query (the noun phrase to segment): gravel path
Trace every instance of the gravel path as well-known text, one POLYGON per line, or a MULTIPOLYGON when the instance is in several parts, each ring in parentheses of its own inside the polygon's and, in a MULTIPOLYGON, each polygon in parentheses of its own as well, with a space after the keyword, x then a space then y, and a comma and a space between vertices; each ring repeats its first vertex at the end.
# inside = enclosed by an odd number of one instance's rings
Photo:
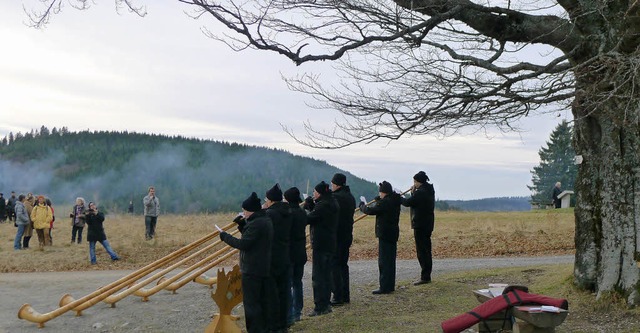
MULTIPOLYGON (((38 329, 36 324, 17 318, 18 309, 25 303, 30 303, 37 312, 44 313, 55 310, 62 295, 68 293, 77 298, 84 296, 107 284, 117 280, 131 271, 90 271, 86 272, 16 273, 0 274, 0 333, 42 332, 171 332, 202 332, 211 320, 210 316, 217 311, 207 287, 196 283, 191 283, 178 290, 177 296, 163 291, 151 297, 148 302, 143 302, 136 296, 128 297, 118 303, 115 309, 104 303, 100 303, 84 311, 82 316, 76 318, 74 312, 69 312, 46 323, 45 329, 38 329)), ((434 260, 434 279, 447 272, 485 268, 516 267, 550 264, 573 263, 573 256, 558 256, 554 257, 530 257, 434 260)), ((377 287, 378 270, 376 261, 356 261, 350 263, 351 285, 369 285, 373 288, 377 287)), ((415 280, 419 275, 419 266, 416 260, 399 260, 397 264, 397 282, 415 280)), ((305 298, 311 298, 310 286, 311 264, 305 266, 305 298)), ((240 305, 234 311, 243 313, 240 305)), ((210 271, 206 275, 215 276, 215 271, 210 271)))

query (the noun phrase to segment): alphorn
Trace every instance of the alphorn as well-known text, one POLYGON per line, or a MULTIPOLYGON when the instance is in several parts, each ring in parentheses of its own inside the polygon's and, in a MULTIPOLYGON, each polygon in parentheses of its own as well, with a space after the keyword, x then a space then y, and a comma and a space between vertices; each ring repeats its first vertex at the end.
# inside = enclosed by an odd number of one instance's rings
MULTIPOLYGON (((81 315, 81 311, 98 303, 123 288, 128 286, 159 268, 175 260, 179 257, 191 251, 218 236, 220 232, 216 230, 210 234, 203 237, 186 246, 175 251, 170 254, 147 265, 79 299, 75 300, 68 294, 63 296, 59 303, 60 307, 52 311, 43 314, 35 311, 30 304, 25 304, 18 310, 18 318, 27 320, 34 323, 37 323, 39 328, 43 328, 46 322, 82 305, 82 309, 76 312, 77 317, 81 315)), ((236 223, 231 223, 221 228, 224 230, 230 230, 236 223)))

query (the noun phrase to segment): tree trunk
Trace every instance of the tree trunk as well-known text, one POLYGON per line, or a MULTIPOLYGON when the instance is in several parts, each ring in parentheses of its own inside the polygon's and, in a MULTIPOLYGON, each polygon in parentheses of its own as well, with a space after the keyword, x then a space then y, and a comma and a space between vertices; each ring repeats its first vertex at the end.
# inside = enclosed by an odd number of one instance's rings
POLYGON ((577 201, 575 212, 576 226, 575 235, 576 253, 574 275, 577 283, 580 287, 596 291, 598 298, 609 292, 617 292, 624 296, 629 305, 640 305, 640 183, 640 134, 639 115, 640 96, 638 84, 614 75, 620 82, 609 82, 601 87, 594 87, 600 84, 593 80, 587 81, 577 73, 577 93, 573 106, 575 120, 574 131, 574 145, 577 155, 582 155, 583 161, 579 168, 575 186, 577 201), (615 89, 624 89, 630 98, 615 98, 621 92, 612 93, 615 89), (606 100, 598 97, 609 96, 606 100), (595 95, 594 90, 601 90, 595 95), (590 89, 579 89, 586 86, 590 89))

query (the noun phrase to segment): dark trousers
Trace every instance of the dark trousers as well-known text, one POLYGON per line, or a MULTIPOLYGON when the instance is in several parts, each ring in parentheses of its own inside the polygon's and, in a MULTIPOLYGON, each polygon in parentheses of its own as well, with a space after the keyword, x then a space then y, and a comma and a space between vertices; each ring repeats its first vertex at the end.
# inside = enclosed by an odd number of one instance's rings
POLYGON ((337 251, 333 261, 332 276, 333 274, 333 282, 332 286, 333 298, 334 302, 350 302, 349 275, 349 268, 348 264, 351 241, 340 244, 337 245, 337 251))
POLYGON ((378 250, 379 258, 378 256, 379 278, 380 290, 384 292, 390 292, 395 290, 396 268, 397 242, 383 240, 379 238, 379 245, 378 250))
POLYGON ((83 227, 80 227, 73 225, 72 230, 71 242, 75 242, 76 240, 76 235, 77 237, 77 242, 79 245, 82 241, 82 239, 83 227))
POLYGON ((290 300, 291 295, 290 290, 290 273, 288 268, 282 272, 272 272, 271 278, 273 287, 269 289, 269 295, 268 299, 270 324, 270 329, 274 331, 283 330, 287 329, 287 323, 290 305, 291 301, 290 300))
POLYGON ((333 254, 326 252, 321 252, 313 251, 312 270, 312 285, 314 302, 315 306, 314 311, 321 312, 329 309, 332 279, 332 264, 333 254))
POLYGON ((243 303, 245 311, 246 330, 250 333, 261 333, 268 332, 269 319, 267 314, 268 306, 268 300, 269 278, 245 274, 242 274, 243 303))
POLYGON ((145 229, 146 227, 145 234, 145 238, 148 240, 152 239, 155 235, 155 231, 157 220, 157 216, 145 216, 145 229))
POLYGON ((415 228, 414 231, 414 235, 416 247, 417 257, 421 267, 421 280, 427 281, 431 281, 432 265, 432 249, 431 234, 432 232, 427 229, 423 228, 415 228))
POLYGON ((290 323, 300 319, 303 306, 303 283, 302 279, 304 274, 304 263, 302 264, 293 264, 290 271, 291 273, 291 304, 288 321, 290 323))

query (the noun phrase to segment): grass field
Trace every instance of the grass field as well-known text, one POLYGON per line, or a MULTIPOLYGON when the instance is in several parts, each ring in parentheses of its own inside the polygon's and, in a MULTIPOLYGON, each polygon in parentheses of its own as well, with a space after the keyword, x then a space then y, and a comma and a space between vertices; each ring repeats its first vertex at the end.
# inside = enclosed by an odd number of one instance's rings
MULTIPOLYGON (((571 314, 556 332, 640 332, 640 310, 626 308, 621 300, 609 298, 596 301, 593 294, 577 290, 572 286, 572 265, 556 265, 535 267, 487 270, 447 274, 428 285, 414 287, 407 281, 400 281, 397 291, 391 295, 375 296, 369 294, 374 285, 352 287, 352 299, 360 300, 320 318, 306 318, 292 327, 292 332, 439 332, 439 322, 471 309, 478 304, 470 290, 486 287, 488 283, 524 284, 530 287, 532 292, 569 299, 571 314)), ((105 222, 106 233, 113 247, 124 260, 112 263, 102 248, 98 246, 98 265, 89 265, 88 244, 70 244, 71 227, 68 219, 58 218, 53 234, 53 246, 41 251, 34 250, 16 251, 12 249, 15 229, 11 223, 0 224, 0 272, 9 272, 132 269, 137 269, 188 244, 214 230, 214 224, 227 225, 236 214, 218 214, 214 215, 161 216, 158 221, 156 241, 144 241, 144 222, 141 216, 109 215, 105 222)), ((572 209, 559 209, 524 212, 497 213, 463 212, 436 212, 436 229, 433 236, 434 257, 438 259, 469 257, 522 256, 569 254, 574 253, 574 218, 572 209)), ((374 236, 374 217, 368 217, 354 225, 354 243, 352 247, 352 260, 377 258, 377 243, 374 236)), ((413 238, 407 213, 403 213, 401 220, 401 231, 398 257, 402 259, 415 259, 413 238)), ((306 313, 312 304, 311 295, 306 295, 306 313)), ((69 215, 61 207, 56 216, 69 215)), ((31 242, 32 248, 37 248, 37 236, 31 242)), ((232 258, 225 265, 233 263, 236 258, 232 258)))
MULTIPOLYGON (((84 244, 70 244, 71 234, 70 219, 63 217, 68 215, 64 208, 58 208, 53 234, 53 245, 42 252, 34 250, 38 247, 37 236, 31 239, 31 250, 17 251, 12 256, 0 255, 0 272, 60 271, 98 269, 135 269, 172 252, 215 230, 214 224, 221 226, 228 225, 236 214, 190 215, 161 215, 158 220, 156 240, 150 242, 144 241, 144 220, 143 216, 119 215, 108 215, 104 223, 107 236, 113 248, 124 259, 112 264, 99 244, 97 248, 99 266, 89 265, 86 231, 84 244)), ((574 232, 573 213, 570 209, 501 213, 465 212, 437 212, 435 230, 433 236, 433 253, 435 258, 542 255, 569 254, 574 252, 573 237, 574 232)), ((377 242, 374 235, 374 217, 366 217, 354 225, 354 241, 351 251, 352 260, 377 258, 377 242)), ((401 228, 398 252, 398 259, 415 259, 415 247, 408 212, 401 215, 401 228)), ((15 236, 15 229, 11 223, 0 224, 0 252, 13 252, 13 240, 15 236)))

